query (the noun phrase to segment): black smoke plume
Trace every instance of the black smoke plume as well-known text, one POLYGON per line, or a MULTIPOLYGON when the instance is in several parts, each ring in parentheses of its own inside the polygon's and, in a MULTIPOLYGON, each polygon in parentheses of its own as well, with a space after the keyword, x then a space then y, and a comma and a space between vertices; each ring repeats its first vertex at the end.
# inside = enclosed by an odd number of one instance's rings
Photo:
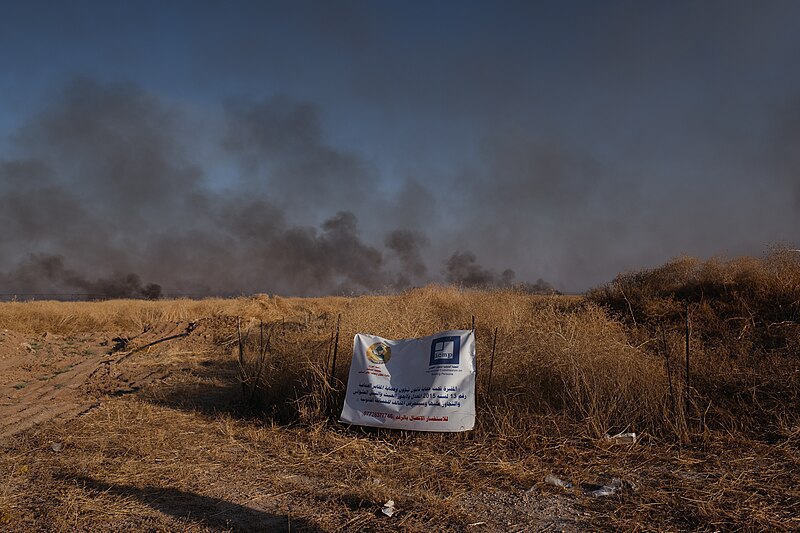
POLYGON ((390 232, 386 235, 384 242, 385 246, 395 254, 399 260, 402 268, 401 273, 398 278, 397 284, 400 288, 416 282, 424 281, 427 271, 427 267, 423 258, 422 249, 430 244, 428 238, 419 231, 401 230, 397 229, 390 232))
POLYGON ((477 259, 474 253, 470 251, 456 252, 446 261, 446 278, 449 283, 469 287, 510 286, 514 280, 515 274, 513 270, 507 269, 499 274, 483 267, 477 263, 477 259))
POLYGON ((7 274, 0 273, 0 285, 8 295, 19 293, 30 295, 34 294, 50 297, 64 297, 77 296, 97 299, 120 298, 133 298, 156 299, 161 298, 161 286, 155 283, 143 284, 138 275, 133 273, 116 273, 106 278, 89 279, 65 267, 63 256, 31 254, 20 263, 15 270, 7 274))
MULTIPOLYGON (((376 171, 358 157, 327 143, 317 108, 282 96, 259 102, 234 102, 225 106, 226 125, 215 153, 238 172, 221 180, 203 166, 189 148, 202 143, 187 126, 188 119, 136 85, 128 83, 104 84, 82 77, 61 88, 44 108, 21 127, 13 140, 13 155, 0 158, 0 273, 0 292, 27 294, 77 293, 105 298, 156 298, 163 294, 226 295, 261 292, 301 295, 357 293, 391 290, 432 282, 422 251, 431 241, 418 229, 391 229, 398 210, 376 193, 376 171), (352 207, 371 222, 367 225, 373 239, 383 237, 383 249, 371 244, 361 231, 358 217, 352 207)), ((465 285, 508 285, 505 275, 487 276, 473 255, 446 280, 465 285)), ((424 188, 413 186, 415 196, 425 195, 424 188)))

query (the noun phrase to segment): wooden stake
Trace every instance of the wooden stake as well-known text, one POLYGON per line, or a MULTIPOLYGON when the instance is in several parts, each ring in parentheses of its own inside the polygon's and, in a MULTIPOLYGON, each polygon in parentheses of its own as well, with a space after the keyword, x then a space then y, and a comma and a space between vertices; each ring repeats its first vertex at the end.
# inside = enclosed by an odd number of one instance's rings
POLYGON ((258 354, 259 352, 259 357, 257 369, 250 392, 250 400, 251 406, 255 398, 255 395, 259 386, 262 373, 265 367, 266 359, 266 355, 269 347, 271 332, 269 332, 265 342, 264 337, 264 327, 263 320, 261 320, 260 325, 259 347, 258 354))
POLYGON ((688 407, 690 380, 690 327, 689 304, 687 299, 686 306, 685 338, 685 375, 686 395, 687 405, 688 407))
POLYGON ((326 352, 324 367, 324 372, 327 379, 329 372, 329 368, 331 360, 331 356, 333 351, 333 346, 335 331, 331 331, 330 337, 328 345, 326 352))
POLYGON ((247 377, 244 365, 244 354, 242 337, 241 330, 241 317, 237 317, 237 334, 238 338, 239 358, 239 370, 243 396, 245 396, 246 392, 246 381, 247 377))
POLYGON ((331 386, 335 388, 335 383, 334 381, 335 377, 335 373, 338 351, 338 347, 340 328, 340 321, 341 315, 339 314, 337 318, 335 337, 333 349, 333 355, 331 369, 331 386))
POLYGON ((338 402, 336 397, 337 387, 335 381, 335 374, 338 351, 338 347, 340 328, 340 321, 341 315, 338 315, 337 318, 335 334, 333 344, 333 352, 330 376, 329 387, 330 396, 331 400, 328 406, 329 412, 329 416, 334 417, 336 416, 338 402))
POLYGON ((489 372, 487 392, 487 396, 491 394, 493 366, 495 355, 497 339, 498 331, 498 327, 495 327, 493 342, 490 360, 490 367, 489 372))
POLYGON ((662 328, 661 332, 662 334, 662 342, 664 350, 665 365, 667 371, 671 404, 671 411, 674 417, 676 407, 675 406, 675 399, 671 372, 671 368, 669 356, 669 351, 666 338, 665 330, 662 328))

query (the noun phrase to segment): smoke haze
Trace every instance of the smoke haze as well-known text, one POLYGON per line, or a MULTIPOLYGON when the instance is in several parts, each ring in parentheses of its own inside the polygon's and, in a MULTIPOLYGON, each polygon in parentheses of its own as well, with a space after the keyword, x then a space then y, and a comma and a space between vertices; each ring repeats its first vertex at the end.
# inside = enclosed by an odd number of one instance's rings
POLYGON ((652 266, 684 253, 700 256, 758 254, 776 242, 797 245, 800 216, 800 47, 797 2, 674 2, 645 7, 638 3, 508 3, 500 10, 487 3, 441 3, 427 7, 348 2, 338 4, 241 2, 235 10, 177 2, 166 7, 145 1, 124 7, 91 2, 60 6, 15 5, 0 21, 0 48, 17 52, 0 56, 0 68, 11 75, 0 79, 0 293, 80 293, 113 297, 156 297, 160 294, 227 295, 258 292, 311 295, 399 290, 432 282, 578 292, 612 279, 618 272, 652 266))
MULTIPOLYGON (((371 182, 375 180, 367 164, 354 154, 338 151, 324 143, 316 107, 280 97, 261 102, 223 106, 227 123, 213 149, 239 171, 221 192, 207 187, 207 175, 187 150, 201 141, 189 132, 186 118, 169 111, 157 98, 131 83, 103 84, 83 77, 66 84, 48 104, 18 131, 14 139, 19 158, 3 160, 0 172, 2 187, 0 222, 7 231, 2 242, 5 272, 0 278, 4 293, 82 293, 110 297, 158 297, 161 285, 171 293, 234 294, 260 291, 304 295, 395 290, 431 281, 423 252, 430 240, 420 231, 388 226, 384 218, 387 205, 378 200, 371 182), (338 206, 367 205, 361 213, 386 236, 382 248, 368 244, 361 236, 357 215, 338 206)), ((496 281, 492 275, 477 279, 473 271, 447 275, 448 282, 489 285, 496 281)), ((481 270, 472 254, 469 268, 481 270)))

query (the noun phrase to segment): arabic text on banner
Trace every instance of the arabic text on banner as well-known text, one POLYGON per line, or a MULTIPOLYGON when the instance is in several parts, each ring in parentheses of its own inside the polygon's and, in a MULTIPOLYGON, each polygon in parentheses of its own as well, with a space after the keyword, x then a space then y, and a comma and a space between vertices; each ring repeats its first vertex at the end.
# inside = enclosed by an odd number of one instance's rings
POLYGON ((475 423, 475 351, 474 332, 470 330, 452 330, 417 339, 391 340, 371 335, 359 334, 355 335, 353 355, 344 405, 340 420, 345 423, 377 427, 427 431, 452 432, 472 430, 475 423))

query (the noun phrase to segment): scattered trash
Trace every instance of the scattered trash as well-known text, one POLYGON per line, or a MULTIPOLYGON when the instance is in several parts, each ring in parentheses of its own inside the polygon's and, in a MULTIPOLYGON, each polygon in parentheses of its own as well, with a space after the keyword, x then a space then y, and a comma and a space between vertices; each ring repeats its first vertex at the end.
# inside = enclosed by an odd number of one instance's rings
POLYGON ((637 487, 635 483, 619 478, 613 478, 611 484, 614 487, 618 490, 625 490, 635 492, 637 491, 637 487))
POLYGON ((110 353, 113 353, 126 350, 131 339, 119 336, 121 337, 116 337, 111 339, 114 344, 110 350, 110 353))
POLYGON ((625 432, 613 436, 605 435, 605 439, 608 440, 613 441, 614 444, 635 444, 636 440, 636 432, 625 432))
POLYGON ((616 494, 616 488, 609 486, 603 486, 598 489, 588 492, 591 497, 597 498, 609 496, 616 494))
POLYGON ((545 478, 545 483, 550 485, 564 488, 569 489, 573 487, 573 483, 565 482, 559 478, 549 473, 545 478))
POLYGON ((382 480, 378 478, 373 478, 371 481, 372 484, 375 485, 380 485, 382 484, 382 480))
POLYGON ((34 352, 35 354, 35 351, 31 344, 26 342, 24 342, 20 344, 20 348, 21 347, 31 352, 34 352))
POLYGON ((388 500, 384 505, 381 511, 383 514, 389 517, 393 516, 397 510, 395 507, 395 502, 392 500, 388 500))
POLYGON ((51 449, 55 452, 59 452, 62 448, 62 443, 58 442, 53 442, 51 445, 51 449))
POLYGON ((615 477, 608 484, 597 486, 599 485, 591 485, 585 490, 585 494, 595 498, 611 496, 625 490, 636 491, 636 485, 631 482, 615 477))

